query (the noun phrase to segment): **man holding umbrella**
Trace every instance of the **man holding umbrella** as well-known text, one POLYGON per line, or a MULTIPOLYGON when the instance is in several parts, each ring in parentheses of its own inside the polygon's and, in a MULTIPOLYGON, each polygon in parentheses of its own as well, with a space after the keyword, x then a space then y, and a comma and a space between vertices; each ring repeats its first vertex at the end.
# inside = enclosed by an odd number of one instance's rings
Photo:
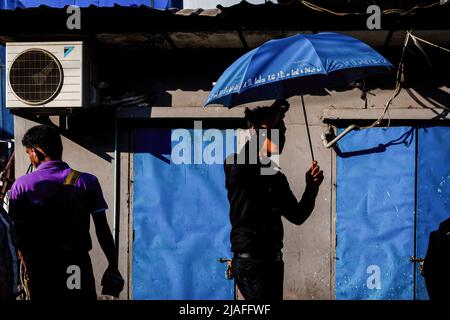
POLYGON ((315 201, 320 185, 323 180, 323 173, 315 160, 306 175, 306 189, 299 203, 291 190, 284 174, 270 161, 265 161, 273 155, 279 155, 283 150, 285 142, 285 135, 286 129, 283 118, 289 107, 288 101, 277 101, 271 106, 261 107, 251 110, 247 108, 244 115, 253 134, 250 140, 244 147, 240 153, 245 153, 246 164, 238 160, 243 155, 230 155, 225 164, 226 187, 230 204, 231 238, 232 250, 234 254, 232 266, 232 272, 239 289, 246 300, 282 300, 283 294, 284 265, 281 250, 283 246, 283 231, 282 216, 292 223, 299 225, 306 221, 314 209, 315 201), (256 140, 260 139, 256 164, 249 163, 250 154, 250 145, 256 140), (264 174, 263 167, 276 167, 274 174, 264 174), (272 138, 275 129, 279 137, 278 141, 272 138))
MULTIPOLYGON (((391 73, 393 67, 391 63, 372 48, 358 39, 343 34, 325 32, 314 34, 298 34, 288 37, 268 41, 241 56, 226 69, 214 85, 204 105, 218 104, 229 108, 252 102, 277 99, 274 105, 253 110, 246 110, 246 118, 250 128, 256 133, 241 153, 249 153, 252 140, 258 139, 263 129, 276 129, 275 133, 279 133, 279 143, 268 134, 262 137, 259 152, 260 160, 258 165, 241 165, 228 159, 225 166, 226 184, 231 207, 230 212, 232 227, 231 236, 232 250, 235 254, 233 270, 238 286, 246 299, 268 298, 275 299, 282 299, 283 267, 281 252, 283 233, 281 215, 297 225, 303 223, 312 212, 319 186, 323 179, 323 174, 315 161, 303 96, 307 94, 326 94, 325 88, 345 88, 370 76, 391 73), (269 156, 282 153, 285 140, 285 128, 283 118, 288 106, 287 102, 278 99, 286 99, 297 95, 301 97, 306 129, 313 165, 306 175, 307 187, 299 204, 291 191, 285 176, 280 172, 270 175, 259 174, 268 169, 264 164, 269 156)), ((274 164, 269 161, 270 172, 274 164)), ((379 124, 378 120, 373 126, 379 124)), ((345 130, 351 130, 352 126, 345 130)))

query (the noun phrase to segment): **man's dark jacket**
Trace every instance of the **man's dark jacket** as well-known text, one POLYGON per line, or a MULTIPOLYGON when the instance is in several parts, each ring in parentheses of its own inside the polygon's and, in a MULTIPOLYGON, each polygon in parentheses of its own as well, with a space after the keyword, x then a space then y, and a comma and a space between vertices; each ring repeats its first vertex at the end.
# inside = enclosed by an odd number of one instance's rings
POLYGON ((314 208, 317 192, 309 183, 299 203, 295 197, 284 174, 279 171, 271 175, 261 174, 264 166, 258 160, 258 164, 237 164, 238 155, 234 154, 226 159, 224 166, 228 198, 230 203, 231 239, 232 251, 236 253, 245 253, 268 254, 278 252, 283 248, 283 232, 282 216, 296 225, 302 224, 310 215, 314 208))
POLYGON ((429 242, 424 264, 424 269, 423 273, 428 293, 431 300, 443 300, 450 301, 450 274, 449 276, 450 268, 450 218, 440 223, 438 230, 430 232, 429 242))

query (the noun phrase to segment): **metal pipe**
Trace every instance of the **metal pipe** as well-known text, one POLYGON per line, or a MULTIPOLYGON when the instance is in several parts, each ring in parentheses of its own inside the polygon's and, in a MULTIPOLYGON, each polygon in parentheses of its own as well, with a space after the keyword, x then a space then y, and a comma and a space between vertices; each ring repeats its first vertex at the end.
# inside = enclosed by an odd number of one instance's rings
POLYGON ((119 137, 118 128, 118 120, 115 118, 114 131, 114 175, 113 197, 114 201, 113 212, 113 236, 116 248, 116 252, 118 257, 119 247, 119 236, 120 228, 119 205, 119 195, 118 190, 119 180, 118 182, 119 176, 119 163, 120 163, 119 159, 120 155, 118 149, 119 142, 118 141, 119 137))
POLYGON ((327 149, 330 148, 334 145, 346 135, 350 132, 354 130, 358 130, 361 128, 357 125, 353 124, 349 126, 348 126, 345 130, 331 141, 330 142, 327 140, 326 133, 322 133, 321 138, 323 142, 323 144, 327 149))

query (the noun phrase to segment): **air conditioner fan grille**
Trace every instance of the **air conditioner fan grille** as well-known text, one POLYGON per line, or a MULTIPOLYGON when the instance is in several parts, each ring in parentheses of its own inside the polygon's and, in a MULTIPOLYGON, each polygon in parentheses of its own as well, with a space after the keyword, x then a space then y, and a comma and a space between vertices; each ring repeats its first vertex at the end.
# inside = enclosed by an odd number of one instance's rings
POLYGON ((12 63, 9 74, 9 78, 10 86, 17 98, 26 103, 32 105, 42 105, 52 100, 58 94, 61 89, 63 80, 62 68, 56 57, 48 51, 40 49, 30 49, 19 54, 12 63))

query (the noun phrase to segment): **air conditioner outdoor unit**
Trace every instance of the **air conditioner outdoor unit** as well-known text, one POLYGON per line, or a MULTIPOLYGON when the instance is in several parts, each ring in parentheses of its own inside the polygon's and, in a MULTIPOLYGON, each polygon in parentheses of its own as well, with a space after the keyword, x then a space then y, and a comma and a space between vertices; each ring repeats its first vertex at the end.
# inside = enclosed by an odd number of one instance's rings
POLYGON ((95 86, 95 74, 91 57, 83 42, 37 42, 33 43, 6 43, 6 75, 7 79, 6 94, 6 107, 11 108, 22 108, 42 110, 91 107, 98 104, 98 95, 95 86))

